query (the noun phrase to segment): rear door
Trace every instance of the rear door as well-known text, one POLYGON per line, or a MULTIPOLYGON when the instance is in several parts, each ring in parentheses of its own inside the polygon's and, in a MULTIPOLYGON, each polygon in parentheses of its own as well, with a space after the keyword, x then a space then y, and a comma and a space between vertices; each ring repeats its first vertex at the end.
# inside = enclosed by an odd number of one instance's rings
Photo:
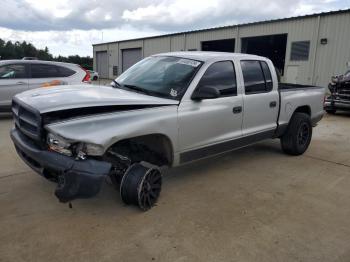
POLYGON ((43 87, 47 87, 61 85, 65 85, 70 83, 70 77, 77 73, 69 68, 61 66, 51 64, 39 63, 31 63, 30 66, 30 70, 29 89, 31 89, 43 87))
POLYGON ((244 111, 242 131, 243 135, 251 135, 263 132, 273 131, 277 126, 276 121, 277 121, 279 106, 279 94, 276 86, 273 85, 277 81, 273 81, 271 72, 273 67, 272 63, 269 65, 266 61, 250 60, 242 60, 240 61, 244 84, 244 93, 243 97, 244 103, 244 111))
POLYGON ((7 111, 10 109, 12 98, 15 95, 24 91, 28 90, 28 68, 25 63, 21 63, 16 64, 12 64, 0 65, 0 111, 7 111))
POLYGON ((201 88, 201 86, 208 86, 217 88, 220 92, 220 97, 213 99, 204 99, 200 101, 189 100, 181 101, 178 111, 179 120, 179 134, 180 150, 185 153, 181 154, 181 162, 186 162, 218 153, 225 150, 225 142, 241 136, 242 114, 242 108, 243 104, 241 92, 237 87, 236 72, 234 65, 232 61, 220 61, 212 64, 207 68, 196 88, 201 88))

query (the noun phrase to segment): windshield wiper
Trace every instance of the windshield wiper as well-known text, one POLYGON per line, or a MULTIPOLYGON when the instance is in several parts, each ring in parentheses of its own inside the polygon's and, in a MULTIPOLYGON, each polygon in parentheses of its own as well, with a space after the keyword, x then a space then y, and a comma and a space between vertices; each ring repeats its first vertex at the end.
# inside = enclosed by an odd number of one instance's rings
POLYGON ((121 88, 121 84, 117 82, 117 81, 113 79, 112 81, 115 85, 113 86, 116 87, 121 88))
POLYGON ((153 92, 147 90, 134 85, 130 85, 126 84, 122 86, 132 90, 140 92, 145 94, 149 95, 153 92))
POLYGON ((122 88, 124 88, 135 91, 139 93, 142 93, 150 96, 154 96, 163 98, 174 99, 163 93, 155 91, 148 90, 134 85, 125 84, 121 84, 122 88))

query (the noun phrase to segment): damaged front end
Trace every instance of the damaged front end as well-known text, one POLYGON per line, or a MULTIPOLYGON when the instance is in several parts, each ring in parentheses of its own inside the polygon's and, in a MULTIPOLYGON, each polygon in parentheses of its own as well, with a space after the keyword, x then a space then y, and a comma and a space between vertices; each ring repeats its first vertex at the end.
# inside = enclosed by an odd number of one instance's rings
POLYGON ((330 83, 328 87, 331 93, 330 95, 326 97, 324 105, 325 110, 328 112, 334 112, 338 109, 345 110, 350 110, 350 70, 343 75, 337 76, 333 76, 330 83))
POLYGON ((55 194, 60 202, 68 202, 78 198, 89 198, 95 196, 99 191, 102 183, 111 170, 111 163, 93 159, 76 159, 72 157, 55 152, 41 149, 36 142, 30 139, 19 130, 16 128, 11 131, 11 137, 15 145, 16 150, 23 161, 35 171, 48 179, 57 181, 58 182, 55 194))

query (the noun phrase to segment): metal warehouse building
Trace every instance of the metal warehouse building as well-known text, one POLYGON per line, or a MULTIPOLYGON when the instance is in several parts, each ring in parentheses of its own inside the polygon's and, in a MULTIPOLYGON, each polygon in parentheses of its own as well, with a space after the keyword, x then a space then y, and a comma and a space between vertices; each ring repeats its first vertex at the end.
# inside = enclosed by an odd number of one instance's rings
POLYGON ((93 45, 94 69, 100 73, 101 78, 114 78, 143 58, 153 54, 174 51, 214 51, 237 52, 261 55, 270 58, 282 75, 282 81, 293 83, 327 86, 332 75, 344 73, 350 60, 350 9, 295 17, 243 24, 207 29, 177 33, 151 37, 97 44, 93 45))

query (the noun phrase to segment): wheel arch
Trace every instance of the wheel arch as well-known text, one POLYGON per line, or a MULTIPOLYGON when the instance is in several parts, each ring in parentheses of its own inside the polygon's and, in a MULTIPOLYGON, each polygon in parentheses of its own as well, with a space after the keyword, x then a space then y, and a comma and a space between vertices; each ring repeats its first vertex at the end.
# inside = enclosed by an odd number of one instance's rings
POLYGON ((293 113, 293 115, 298 112, 300 113, 304 113, 311 117, 311 107, 308 105, 301 105, 303 106, 298 106, 293 113))
POLYGON ((136 152, 137 156, 136 158, 144 158, 142 160, 158 166, 172 166, 174 162, 174 148, 171 139, 166 135, 159 133, 152 133, 150 134, 142 135, 138 136, 125 138, 118 141, 112 144, 106 151, 107 152, 110 150, 117 150, 121 155, 125 155, 130 158, 133 158, 132 154, 136 152))

